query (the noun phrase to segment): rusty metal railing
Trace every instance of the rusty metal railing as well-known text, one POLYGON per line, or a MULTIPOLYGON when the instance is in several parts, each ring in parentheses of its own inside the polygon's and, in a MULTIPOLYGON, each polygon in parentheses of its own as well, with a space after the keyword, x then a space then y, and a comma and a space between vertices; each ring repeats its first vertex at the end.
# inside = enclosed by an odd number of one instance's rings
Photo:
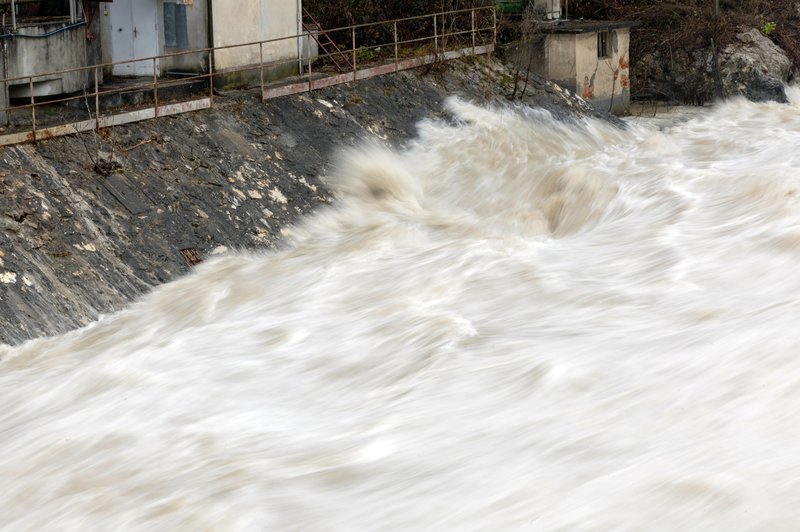
POLYGON ((26 86, 29 93, 27 100, 0 109, 0 116, 7 115, 9 124, 0 134, 0 145, 9 145, 103 128, 153 118, 213 107, 215 79, 219 85, 222 79, 235 79, 237 88, 259 88, 262 100, 385 74, 466 55, 477 55, 493 51, 496 41, 496 15, 494 7, 479 7, 325 30, 329 37, 340 43, 348 42, 349 48, 338 47, 335 52, 313 54, 311 50, 313 40, 307 33, 246 43, 190 50, 155 56, 0 79, 0 88, 26 86), (87 87, 83 92, 37 102, 34 84, 66 74, 85 76, 87 87), (100 82, 101 73, 124 65, 150 63, 152 75, 132 77, 120 85, 100 82), (201 71, 186 73, 177 77, 159 76, 159 62, 182 59, 203 65, 201 71), (230 54, 249 55, 253 60, 244 66, 221 68, 216 67, 230 54), (347 54, 352 72, 332 72, 333 54, 347 54), (270 73, 293 69, 296 75, 276 81, 269 81, 270 73), (290 57, 274 58, 280 46, 296 50, 290 57), (114 98, 133 92, 138 98, 121 105, 114 98), (169 94, 171 87, 182 87, 181 94, 169 94))

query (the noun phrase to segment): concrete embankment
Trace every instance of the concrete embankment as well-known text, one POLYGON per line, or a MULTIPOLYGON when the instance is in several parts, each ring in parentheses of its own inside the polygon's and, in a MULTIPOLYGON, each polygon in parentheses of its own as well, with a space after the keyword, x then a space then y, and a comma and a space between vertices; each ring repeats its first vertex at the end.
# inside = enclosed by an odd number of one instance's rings
MULTIPOLYGON (((38 144, 3 148, 0 152, 0 342, 14 344, 33 337, 58 333, 87 324, 101 314, 116 311, 154 286, 186 273, 194 256, 204 258, 235 249, 273 249, 281 243, 281 230, 317 207, 334 201, 323 177, 335 150, 371 138, 399 146, 413 137, 418 120, 445 116, 442 100, 453 94, 478 102, 508 102, 507 96, 513 93, 513 76, 503 66, 487 58, 437 65, 428 71, 410 71, 262 103, 254 91, 220 95, 214 109, 46 141, 38 144)), ((565 117, 597 113, 551 84, 529 79, 521 103, 543 107, 565 117)))

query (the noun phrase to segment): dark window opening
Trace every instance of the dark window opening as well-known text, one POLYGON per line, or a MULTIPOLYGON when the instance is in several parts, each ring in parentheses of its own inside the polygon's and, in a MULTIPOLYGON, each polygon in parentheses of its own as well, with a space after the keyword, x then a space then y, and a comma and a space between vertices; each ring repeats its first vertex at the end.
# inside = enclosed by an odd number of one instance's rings
POLYGON ((607 58, 611 56, 610 49, 610 38, 609 31, 601 31, 597 33, 597 58, 607 58))
POLYGON ((173 3, 164 3, 164 42, 166 47, 184 49, 189 48, 186 9, 186 5, 173 3))

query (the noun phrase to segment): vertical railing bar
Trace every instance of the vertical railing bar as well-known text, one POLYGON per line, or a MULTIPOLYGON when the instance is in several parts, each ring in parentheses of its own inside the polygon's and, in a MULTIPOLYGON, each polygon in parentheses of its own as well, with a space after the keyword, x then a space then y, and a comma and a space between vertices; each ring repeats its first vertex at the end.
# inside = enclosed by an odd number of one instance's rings
POLYGON ((476 50, 476 24, 475 9, 471 9, 471 27, 472 33, 471 31, 472 43, 472 54, 474 57, 476 50))
POLYGON ((306 52, 307 50, 306 56, 308 64, 308 89, 310 93, 312 89, 312 75, 311 52, 311 46, 310 41, 307 41, 306 52))
POLYGON ((12 26, 12 30, 16 32, 17 28, 16 17, 16 0, 11 0, 11 12, 12 26))
POLYGON ((98 132, 100 129, 100 119, 99 96, 99 73, 98 68, 99 67, 95 66, 94 71, 94 85, 95 107, 95 128, 98 132))
POLYGON ((395 72, 399 71, 399 64, 398 41, 398 37, 397 22, 396 19, 393 23, 394 43, 395 72))
POLYGON ((209 93, 210 107, 213 108, 214 104, 214 84, 213 73, 214 69, 213 54, 213 48, 208 50, 209 60, 209 93))
POLYGON ((29 89, 30 95, 31 111, 32 139, 35 144, 36 141, 36 124, 35 105, 33 84, 33 80, 32 75, 29 79, 29 89))
POLYGON ((356 38, 355 27, 352 27, 352 46, 353 68, 353 78, 355 82, 356 76, 357 67, 356 50, 356 38))
POLYGON ((153 75, 154 97, 154 102, 155 106, 154 110, 154 114, 156 118, 159 116, 159 111, 158 88, 157 63, 157 59, 153 57, 153 75))
POLYGON ((493 24, 493 40, 492 44, 496 47, 497 39, 497 17, 496 8, 492 8, 493 24))
MULTIPOLYGON (((479 39, 483 42, 483 27, 479 26, 478 11, 482 12, 483 8, 474 8, 433 14, 435 51, 437 55, 443 50, 447 50, 446 39, 450 34, 446 28, 447 15, 469 11, 471 20, 472 54, 477 53, 477 43, 479 39), (438 18, 440 14, 442 16, 441 27, 438 18)), ((158 59, 182 54, 166 54, 153 58, 153 69, 154 113, 156 117, 160 116, 160 101, 158 91, 158 59)), ((211 47, 205 50, 209 53, 208 61, 209 69, 208 74, 210 107, 214 107, 215 103, 214 84, 214 54, 218 48, 211 47)), ((95 65, 95 127, 99 130, 102 121, 99 104, 99 65, 95 65)), ((407 19, 396 19, 391 21, 393 25, 393 38, 395 71, 399 70, 399 30, 398 23, 407 19)), ((265 88, 266 78, 263 45, 273 40, 259 41, 259 57, 260 85, 263 99, 265 88)), ((32 136, 35 141, 37 131, 33 75, 28 77, 28 83, 31 93, 31 120, 32 136)), ((352 25, 351 29, 353 68, 353 80, 357 77, 358 67, 357 58, 358 54, 356 30, 362 26, 352 25)), ((498 36, 498 29, 497 25, 498 17, 496 7, 490 7, 492 18, 492 44, 496 47, 498 36)), ((310 45, 307 50, 309 90, 313 87, 313 68, 311 62, 311 52, 310 45)), ((12 25, 16 28, 16 10, 12 9, 12 25)), ((19 0, 12 0, 11 5, 15 7, 19 0)), ((76 9, 78 4, 72 0, 76 9)), ((453 26, 457 25, 454 17, 453 26)), ((112 65, 118 63, 108 63, 112 65)))
POLYGON ((435 53, 439 54, 438 53, 438 30, 437 25, 438 17, 435 13, 434 16, 434 31, 435 53))
POLYGON ((264 72, 263 49, 263 42, 259 42, 259 51, 260 73, 260 82, 261 96, 263 102, 264 100, 264 72))

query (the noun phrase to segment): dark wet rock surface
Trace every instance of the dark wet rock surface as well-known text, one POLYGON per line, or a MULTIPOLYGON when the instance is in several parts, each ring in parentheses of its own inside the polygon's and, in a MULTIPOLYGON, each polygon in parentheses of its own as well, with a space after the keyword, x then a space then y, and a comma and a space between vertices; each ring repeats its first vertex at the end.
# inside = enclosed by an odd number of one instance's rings
MULTIPOLYGON (((102 131, 0 149, 0 342, 15 344, 29 338, 60 333, 89 323, 105 313, 116 311, 154 287, 189 272, 192 261, 239 249, 272 250, 280 246, 282 229, 318 207, 334 200, 323 179, 337 150, 371 139, 401 147, 415 136, 416 124, 424 118, 448 118, 443 101, 452 94, 480 103, 507 104, 513 81, 508 71, 494 61, 472 59, 362 81, 262 103, 255 92, 227 93, 216 99, 215 109, 143 122, 102 131)), ((518 104, 544 107, 565 120, 591 115, 607 118, 553 85, 533 79, 518 104)))

